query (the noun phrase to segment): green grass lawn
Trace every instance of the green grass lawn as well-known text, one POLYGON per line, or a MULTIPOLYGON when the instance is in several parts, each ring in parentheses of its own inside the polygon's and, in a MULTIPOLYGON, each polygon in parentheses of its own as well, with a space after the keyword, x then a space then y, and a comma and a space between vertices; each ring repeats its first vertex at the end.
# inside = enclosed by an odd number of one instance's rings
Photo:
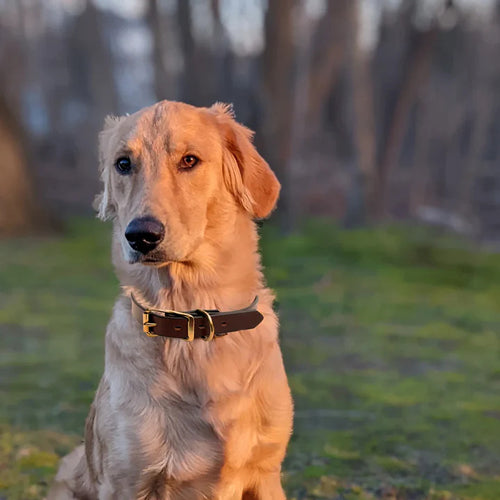
MULTIPOLYGON (((323 222, 313 222, 294 236, 282 238, 270 224, 263 227, 262 246, 269 284, 277 291, 282 330, 281 341, 296 406, 295 428, 285 465, 284 477, 290 499, 457 499, 500 500, 500 256, 466 250, 458 241, 417 229, 388 229, 344 231, 323 222)), ((118 287, 110 265, 109 226, 90 220, 74 220, 62 238, 8 240, 0 243, 0 398, 0 500, 42 499, 61 456, 81 440, 84 420, 103 367, 103 334, 118 287)))

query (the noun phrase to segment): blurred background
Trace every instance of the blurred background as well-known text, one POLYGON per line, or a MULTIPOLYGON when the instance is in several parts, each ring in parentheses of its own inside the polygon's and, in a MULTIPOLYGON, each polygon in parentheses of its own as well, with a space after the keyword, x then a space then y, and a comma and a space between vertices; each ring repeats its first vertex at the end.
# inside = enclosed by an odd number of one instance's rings
POLYGON ((256 131, 257 145, 279 175, 285 188, 280 206, 284 227, 291 229, 303 214, 330 215, 350 226, 381 218, 421 219, 487 239, 498 239, 499 141, 500 65, 497 61, 500 36, 500 3, 493 0, 276 0, 272 1, 190 0, 44 0, 0 1, 0 96, 0 138, 3 154, 13 158, 3 164, 0 231, 17 230, 39 218, 41 208, 54 216, 61 210, 74 213, 88 212, 98 185, 96 170, 96 136, 105 115, 130 113, 159 99, 181 100, 206 107, 216 101, 233 102, 238 119, 256 131))
POLYGON ((255 144, 279 176, 283 189, 278 211, 262 229, 262 246, 269 284, 278 292, 284 354, 296 403, 296 424, 283 476, 291 499, 500 499, 500 256, 496 253, 500 239, 500 0, 36 0, 0 0, 0 432, 0 499, 42 499, 61 456, 80 440, 88 407, 102 371, 103 334, 113 300, 120 291, 109 261, 109 226, 93 220, 92 201, 99 188, 97 169, 97 134, 106 115, 131 113, 160 99, 180 100, 207 107, 216 101, 233 102, 237 119, 256 131, 255 144))

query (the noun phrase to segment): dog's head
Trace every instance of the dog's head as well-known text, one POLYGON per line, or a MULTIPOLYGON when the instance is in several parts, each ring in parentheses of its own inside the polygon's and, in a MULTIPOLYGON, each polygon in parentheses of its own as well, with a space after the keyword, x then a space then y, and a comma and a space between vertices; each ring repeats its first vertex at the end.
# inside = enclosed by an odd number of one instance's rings
POLYGON ((125 261, 131 264, 138 263, 153 265, 189 261, 191 253, 210 236, 209 227, 230 223, 232 213, 245 213, 250 218, 263 218, 268 216, 275 206, 280 188, 278 181, 266 162, 258 153, 252 143, 252 132, 235 121, 228 105, 216 104, 210 108, 199 108, 176 102, 163 101, 132 115, 118 118, 108 117, 100 137, 100 167, 105 189, 96 199, 99 216, 103 219, 114 219, 115 235, 119 238, 125 261))

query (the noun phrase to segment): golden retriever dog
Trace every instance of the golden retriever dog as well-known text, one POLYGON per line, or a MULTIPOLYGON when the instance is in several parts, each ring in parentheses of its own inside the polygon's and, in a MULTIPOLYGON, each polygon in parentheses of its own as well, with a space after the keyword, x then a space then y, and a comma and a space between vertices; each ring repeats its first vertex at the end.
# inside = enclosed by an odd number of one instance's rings
POLYGON ((127 117, 108 118, 100 135, 100 165, 104 189, 96 201, 100 218, 113 220, 112 259, 124 291, 115 304, 105 337, 105 369, 87 420, 84 444, 63 459, 48 500, 81 499, 220 500, 285 499, 281 483, 281 466, 292 429, 292 402, 278 341, 278 320, 272 308, 273 294, 264 284, 258 249, 258 237, 254 219, 266 218, 274 208, 281 188, 274 174, 252 144, 252 132, 235 121, 229 106, 218 103, 209 108, 199 108, 177 102, 163 101, 127 117), (135 300, 136 306, 188 324, 186 319, 168 313, 202 310, 197 320, 207 334, 190 342, 183 339, 148 335, 149 315, 142 324, 133 313, 135 300), (215 336, 207 315, 251 308, 253 303, 262 322, 252 328, 215 336))

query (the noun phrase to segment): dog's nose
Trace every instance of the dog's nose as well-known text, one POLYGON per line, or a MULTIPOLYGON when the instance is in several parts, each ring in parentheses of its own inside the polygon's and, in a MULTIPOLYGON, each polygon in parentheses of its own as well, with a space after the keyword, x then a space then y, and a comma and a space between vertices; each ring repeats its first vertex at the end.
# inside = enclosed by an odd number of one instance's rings
POLYGON ((125 236, 131 248, 145 255, 152 250, 157 247, 164 237, 164 226, 161 222, 154 218, 149 216, 133 219, 128 225, 125 231, 125 236))

